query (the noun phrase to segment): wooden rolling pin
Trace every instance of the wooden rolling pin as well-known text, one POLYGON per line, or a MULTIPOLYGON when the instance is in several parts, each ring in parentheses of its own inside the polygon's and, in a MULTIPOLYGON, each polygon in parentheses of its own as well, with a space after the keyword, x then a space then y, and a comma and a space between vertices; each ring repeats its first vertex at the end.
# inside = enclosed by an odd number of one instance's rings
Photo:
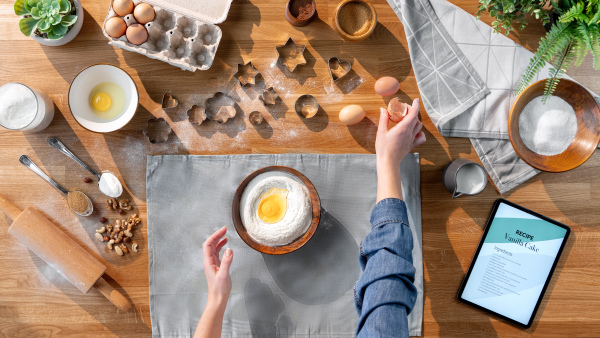
POLYGON ((4 212, 13 222, 8 231, 22 243, 84 293, 94 287, 112 303, 120 309, 127 311, 131 308, 131 304, 124 296, 105 281, 102 276, 106 270, 105 266, 47 219, 36 209, 29 207, 22 211, 0 194, 0 211, 4 212))

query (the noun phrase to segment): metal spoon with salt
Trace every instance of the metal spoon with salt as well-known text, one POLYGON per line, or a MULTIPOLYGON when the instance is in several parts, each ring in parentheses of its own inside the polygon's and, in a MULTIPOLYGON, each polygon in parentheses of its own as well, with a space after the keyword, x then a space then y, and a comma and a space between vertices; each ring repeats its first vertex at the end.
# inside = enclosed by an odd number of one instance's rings
POLYGON ((66 196, 69 207, 72 211, 78 215, 83 216, 88 216, 92 214, 93 210, 93 205, 91 201, 83 192, 79 191, 72 191, 70 192, 61 186, 46 174, 26 155, 22 155, 19 160, 22 164, 37 174, 56 188, 66 196), (69 195, 73 196, 80 194, 84 197, 87 202, 87 210, 84 212, 79 212, 73 208, 73 206, 69 203, 70 201, 69 195))
POLYGON ((101 192, 105 194, 110 197, 114 197, 115 198, 120 196, 122 192, 122 185, 120 190, 119 188, 120 193, 113 195, 107 194, 102 188, 100 184, 102 176, 105 174, 114 176, 115 180, 119 181, 114 174, 108 171, 106 171, 101 174, 96 172, 75 155, 61 142, 55 137, 49 137, 48 142, 51 146, 55 148, 79 164, 91 173, 96 177, 98 186, 101 192))

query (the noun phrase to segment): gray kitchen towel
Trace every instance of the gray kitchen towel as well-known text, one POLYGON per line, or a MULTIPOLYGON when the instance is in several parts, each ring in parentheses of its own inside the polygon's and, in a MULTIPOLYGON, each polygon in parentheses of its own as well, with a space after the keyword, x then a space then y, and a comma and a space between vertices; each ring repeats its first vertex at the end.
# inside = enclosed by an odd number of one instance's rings
MULTIPOLYGON (((504 35, 493 32, 492 28, 446 0, 387 0, 390 5, 403 23, 409 46, 410 57, 424 105, 429 116, 443 136, 454 137, 469 137, 484 166, 500 193, 507 192, 535 175, 539 172, 520 159, 511 145, 508 135, 508 115, 515 98, 514 92, 533 54, 504 35)), ((533 81, 547 78, 550 67, 548 63, 533 81)), ((600 104, 600 97, 592 94, 600 104)))
MULTIPOLYGON (((374 155, 281 154, 276 155, 189 156, 179 155, 147 156, 147 187, 150 306, 153 337, 192 337, 207 300, 207 286, 202 264, 202 242, 223 225, 227 226, 228 247, 233 248, 234 256, 231 272, 233 288, 227 305, 223 327, 223 337, 271 337, 275 335, 301 337, 331 337, 354 336, 358 319, 354 304, 353 287, 360 274, 358 259, 360 243, 370 230, 369 217, 376 200, 376 171, 374 155), (234 192, 245 177, 256 169, 272 165, 283 165, 299 170, 311 180, 319 194, 322 206, 321 222, 314 236, 305 246, 290 254, 279 256, 264 255, 248 247, 237 234, 231 220, 231 205, 234 192)), ((401 164, 403 196, 407 204, 414 242, 413 261, 416 268, 415 284, 419 293, 415 307, 409 317, 410 335, 420 336, 423 317, 423 275, 419 154, 409 154, 401 164)))

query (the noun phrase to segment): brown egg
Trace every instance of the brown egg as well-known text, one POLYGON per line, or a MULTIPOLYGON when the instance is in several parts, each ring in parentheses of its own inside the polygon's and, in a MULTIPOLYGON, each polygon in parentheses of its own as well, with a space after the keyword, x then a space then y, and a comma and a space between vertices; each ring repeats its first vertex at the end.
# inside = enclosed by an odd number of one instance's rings
POLYGON ((339 112, 339 118, 341 122, 347 125, 352 125, 360 122, 365 116, 365 110, 361 106, 357 105, 348 105, 339 112))
POLYGON ((379 78, 376 82, 374 88, 376 93, 382 96, 390 96, 396 93, 400 89, 400 84, 398 80, 392 77, 386 77, 379 78))
POLYGON ((125 34, 127 27, 125 21, 119 17, 110 17, 106 22, 104 28, 107 34, 112 37, 115 38, 119 38, 125 34))
POLYGON ((126 33, 127 40, 131 43, 135 45, 140 45, 147 41, 148 37, 148 33, 146 29, 143 25, 139 24, 136 23, 131 25, 127 28, 126 33))
POLYGON ((136 20, 138 22, 142 24, 145 24, 154 20, 155 16, 155 12, 152 6, 146 3, 139 3, 135 8, 133 13, 136 20))
POLYGON ((134 6, 133 1, 131 0, 114 0, 112 6, 112 7, 116 14, 123 17, 133 12, 134 6))

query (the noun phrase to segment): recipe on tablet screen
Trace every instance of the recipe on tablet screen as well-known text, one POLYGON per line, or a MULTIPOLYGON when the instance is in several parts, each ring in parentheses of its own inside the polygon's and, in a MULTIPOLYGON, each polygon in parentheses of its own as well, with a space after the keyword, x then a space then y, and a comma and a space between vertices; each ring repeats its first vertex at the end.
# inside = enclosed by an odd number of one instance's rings
POLYGON ((504 203, 500 203, 493 221, 490 227, 462 295, 463 299, 524 324, 527 324, 533 312, 566 234, 567 230, 554 224, 524 212, 504 203))

